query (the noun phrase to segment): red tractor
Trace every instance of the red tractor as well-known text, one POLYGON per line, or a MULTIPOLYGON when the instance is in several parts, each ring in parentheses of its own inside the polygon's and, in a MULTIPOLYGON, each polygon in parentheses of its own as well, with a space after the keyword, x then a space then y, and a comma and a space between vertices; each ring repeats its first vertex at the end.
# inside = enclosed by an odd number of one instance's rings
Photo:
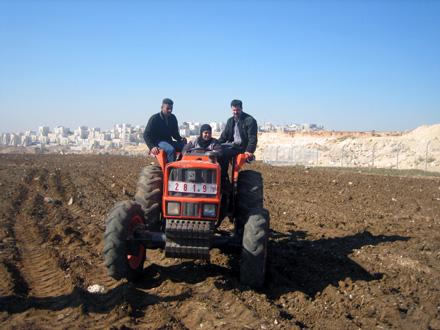
POLYGON ((232 183, 222 181, 220 176, 221 170, 217 159, 219 155, 216 151, 203 152, 186 154, 178 161, 167 163, 165 154, 161 150, 157 157, 160 166, 152 164, 143 168, 140 174, 134 201, 119 201, 110 212, 109 217, 106 221, 103 252, 105 256, 105 265, 108 270, 108 275, 117 280, 124 278, 130 281, 136 281, 142 274, 147 249, 164 248, 166 257, 209 260, 212 247, 231 251, 231 247, 241 249, 240 281, 244 284, 256 288, 263 286, 265 276, 269 226, 269 212, 263 208, 263 187, 261 174, 252 170, 240 171, 243 165, 250 160, 242 153, 232 160, 232 183), (220 224, 226 216, 235 224, 232 231, 219 230, 220 224))

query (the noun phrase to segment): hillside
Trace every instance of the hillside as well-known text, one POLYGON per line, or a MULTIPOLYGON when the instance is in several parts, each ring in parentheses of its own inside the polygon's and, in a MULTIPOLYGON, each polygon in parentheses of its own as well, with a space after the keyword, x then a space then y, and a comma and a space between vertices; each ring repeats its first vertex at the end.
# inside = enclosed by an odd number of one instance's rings
POLYGON ((440 124, 429 126, 422 126, 412 131, 402 132, 327 132, 305 133, 268 133, 260 135, 256 154, 259 159, 274 160, 277 155, 279 160, 289 162, 289 157, 293 160, 291 148, 299 148, 313 150, 318 153, 318 157, 314 156, 302 164, 317 166, 372 167, 408 169, 419 169, 424 170, 426 166, 429 171, 440 171, 440 124))

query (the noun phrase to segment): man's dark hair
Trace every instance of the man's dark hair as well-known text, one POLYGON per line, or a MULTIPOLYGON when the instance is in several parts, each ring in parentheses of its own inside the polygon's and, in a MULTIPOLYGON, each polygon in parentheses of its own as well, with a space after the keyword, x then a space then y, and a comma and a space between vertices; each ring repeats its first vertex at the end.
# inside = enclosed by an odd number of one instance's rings
POLYGON ((173 105, 173 101, 171 99, 167 98, 165 98, 164 100, 163 98, 162 105, 167 104, 169 105, 173 105))
POLYGON ((237 100, 235 99, 231 101, 231 108, 232 106, 237 107, 241 107, 242 109, 242 102, 241 100, 237 100))

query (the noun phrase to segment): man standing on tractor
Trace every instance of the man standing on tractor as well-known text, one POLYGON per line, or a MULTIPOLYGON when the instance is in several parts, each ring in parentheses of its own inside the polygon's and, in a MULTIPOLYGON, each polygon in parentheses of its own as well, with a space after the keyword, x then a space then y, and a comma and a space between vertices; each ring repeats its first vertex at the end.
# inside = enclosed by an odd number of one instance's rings
POLYGON ((162 101, 161 112, 158 113, 151 116, 145 129, 143 136, 146 143, 153 155, 157 155, 160 149, 166 153, 168 162, 176 161, 176 151, 181 151, 187 142, 186 138, 182 138, 179 133, 178 122, 176 116, 172 114, 173 106, 173 100, 166 98, 162 101))
POLYGON ((219 142, 222 143, 223 155, 220 160, 220 162, 222 169, 222 178, 227 178, 228 174, 228 167, 230 159, 242 153, 246 154, 252 158, 257 146, 257 138, 258 128, 256 120, 252 116, 242 111, 242 101, 234 99, 231 103, 231 107, 233 116, 227 120, 226 126, 219 139, 219 142))

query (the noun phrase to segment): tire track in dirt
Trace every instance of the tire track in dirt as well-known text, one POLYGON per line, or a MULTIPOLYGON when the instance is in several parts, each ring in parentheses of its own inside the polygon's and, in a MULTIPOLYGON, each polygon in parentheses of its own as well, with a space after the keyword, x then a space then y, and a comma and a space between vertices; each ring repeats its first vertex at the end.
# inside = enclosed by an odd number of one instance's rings
MULTIPOLYGON (((77 291, 76 283, 80 282, 76 276, 69 273, 69 266, 65 264, 64 259, 56 248, 57 239, 53 232, 70 219, 62 210, 63 188, 56 177, 56 172, 52 175, 46 170, 41 173, 37 170, 32 169, 22 180, 25 184, 21 185, 11 200, 11 213, 15 221, 12 225, 16 254, 16 263, 8 265, 6 262, 7 273, 14 279, 10 282, 15 284, 13 295, 8 298, 3 296, 9 304, 7 310, 14 313, 31 308, 44 308, 55 312, 69 306, 80 306, 82 297, 77 291), (51 203, 43 197, 40 192, 47 193, 55 199, 51 203), (17 301, 14 297, 22 297, 17 301)), ((31 324, 37 322, 39 326, 57 329, 51 321, 46 322, 38 319, 38 313, 31 311, 28 315, 27 323, 31 324)), ((74 310, 70 309, 65 316, 68 324, 78 318, 77 312, 72 314, 73 318, 67 319, 67 317, 74 310)), ((24 328, 24 324, 17 318, 17 328, 24 328)), ((72 244, 72 249, 80 245, 72 244)))
POLYGON ((66 280, 65 274, 58 266, 55 258, 56 256, 48 247, 46 241, 47 230, 43 226, 39 224, 39 220, 48 212, 45 208, 43 197, 31 189, 27 188, 28 192, 26 202, 22 205, 24 210, 15 215, 17 220, 14 225, 14 230, 16 241, 16 245, 20 252, 22 269, 21 270, 22 276, 29 285, 29 295, 39 297, 48 297, 67 294, 71 291, 72 287, 71 283, 66 280))
POLYGON ((101 195, 109 189, 101 181, 88 173, 79 173, 72 169, 66 171, 62 171, 54 179, 58 191, 62 192, 64 201, 72 198, 72 203, 64 204, 60 207, 60 211, 66 214, 63 218, 69 218, 69 222, 60 228, 56 229, 57 233, 53 239, 69 248, 59 251, 59 258, 63 259, 62 263, 75 283, 85 288, 91 285, 97 284, 104 287, 108 290, 115 288, 118 283, 115 281, 104 272, 97 272, 95 268, 105 269, 104 264, 104 260, 100 257, 102 249, 102 236, 105 229, 104 222, 99 220, 95 214, 100 208, 98 207, 88 212, 81 200, 83 198, 87 199, 86 194, 91 192, 95 195, 103 196, 101 195), (84 174, 88 180, 77 187, 74 183, 74 177, 84 177, 84 174), (98 189, 89 190, 90 186, 98 189), (90 219, 95 219, 98 221, 90 221, 90 219), (101 261, 97 264, 94 260, 101 261), (71 253, 74 248, 75 252, 71 253))
MULTIPOLYGON (((2 240, 1 259, 1 270, 4 271, 0 285, 0 296, 28 296, 29 288, 19 269, 17 262, 21 262, 21 256, 16 244, 16 239, 14 229, 14 214, 20 212, 22 205, 22 200, 26 199, 28 195, 28 190, 25 185, 19 184, 17 188, 8 185, 8 192, 6 189, 2 190, 2 196, 4 193, 6 198, 2 199, 2 226, 4 237, 2 240)), ((21 181, 25 181, 24 176, 21 181)))
POLYGON ((0 296, 3 296, 2 297, 15 295, 17 292, 16 288, 15 290, 14 279, 17 275, 15 271, 14 273, 13 266, 13 264, 7 260, 2 260, 2 263, 0 263, 0 273, 4 275, 0 278, 0 296))
MULTIPOLYGON (((231 268, 239 265, 238 259, 234 256, 224 254, 217 250, 213 251, 213 257, 210 263, 164 258, 162 251, 152 251, 147 252, 148 261, 153 263, 145 269, 143 279, 136 285, 151 296, 146 313, 157 315, 156 327, 161 328, 171 321, 174 328, 195 329, 201 328, 212 329, 269 329, 273 324, 274 320, 283 321, 286 326, 290 321, 286 319, 276 310, 276 306, 269 302, 258 293, 242 285, 239 281, 239 275, 238 271, 231 273, 231 268), (268 314, 272 316, 268 319, 268 314)), ((146 309, 138 303, 133 308, 146 309)))
POLYGON ((14 248, 16 252, 15 258, 20 262, 20 266, 8 266, 9 274, 14 274, 14 278, 18 278, 18 287, 27 288, 19 291, 15 290, 20 296, 48 297, 60 295, 68 293, 71 288, 71 283, 66 280, 65 273, 58 267, 55 251, 49 247, 46 242, 50 232, 40 222, 49 212, 45 205, 44 197, 40 195, 41 189, 46 190, 50 190, 50 185, 46 179, 49 172, 47 169, 38 170, 40 169, 31 168, 25 175, 22 180, 24 184, 20 185, 18 190, 12 198, 11 203, 10 211, 15 220, 12 227, 14 242, 14 248))
POLYGON ((0 274, 4 274, 4 276, 0 276, 0 296, 6 296, 15 294, 15 283, 14 279, 17 273, 15 270, 14 257, 16 253, 14 244, 13 221, 11 217, 11 207, 6 196, 9 192, 5 193, 5 190, 0 190, 0 211, 0 274))
MULTIPOLYGON (((65 180, 65 184, 75 186, 74 182, 75 178, 81 178, 81 182, 76 182, 77 192, 78 197, 74 199, 72 205, 67 206, 67 210, 73 215, 76 222, 81 222, 77 229, 84 245, 88 246, 88 249, 78 249, 78 253, 73 261, 78 263, 80 258, 90 267, 83 267, 85 273, 88 273, 86 268, 99 267, 105 270, 103 258, 100 257, 102 252, 102 236, 105 229, 104 222, 108 215, 108 212, 114 202, 122 198, 125 185, 120 183, 121 181, 116 175, 125 176, 120 172, 103 174, 99 166, 92 172, 86 171, 81 168, 70 172, 69 180, 65 180), (90 200, 96 199, 93 209, 88 209, 84 206, 90 206, 90 200), (100 261, 98 265, 85 261, 96 259, 100 261), (87 199, 88 203, 82 203, 87 199)), ((89 277, 89 281, 83 285, 99 284, 109 290, 113 289, 118 283, 106 274, 106 271, 100 271, 98 277, 95 269, 93 277, 89 277)), ((134 179, 132 185, 135 187, 134 179)), ((127 199, 130 196, 123 196, 127 199)), ((126 175, 125 178, 130 177, 126 175)))
POLYGON ((22 258, 21 263, 23 268, 22 272, 24 277, 30 286, 29 294, 38 297, 49 297, 69 294, 72 288, 71 283, 66 283, 66 274, 59 269, 57 263, 53 260, 54 255, 47 252, 45 248, 38 246, 35 242, 39 242, 39 237, 33 233, 33 230, 18 223, 15 227, 18 241, 17 245, 21 251, 22 258))
MULTIPOLYGON (((77 187, 74 183, 74 177, 81 177, 85 173, 77 173, 74 169, 70 169, 58 171, 53 177, 53 183, 64 201, 69 201, 72 197, 72 203, 64 203, 58 207, 58 215, 62 215, 62 223, 52 230, 51 240, 55 243, 66 247, 63 249, 58 249, 58 256, 61 266, 68 274, 76 285, 85 288, 91 285, 98 284, 107 288, 113 288, 118 284, 103 272, 96 276, 97 272, 95 268, 104 268, 103 263, 103 259, 99 257, 102 249, 102 235, 104 231, 104 226, 100 224, 100 221, 89 221, 96 217, 91 213, 97 210, 86 210, 80 198, 87 198, 83 189, 85 187, 99 187, 103 185, 100 182, 87 174, 87 184, 83 184, 77 187), (100 264, 96 264, 95 260, 99 260, 100 264), (96 275, 94 276, 88 275, 92 273, 96 275)), ((94 189, 92 193, 101 195, 102 189, 94 189)))

